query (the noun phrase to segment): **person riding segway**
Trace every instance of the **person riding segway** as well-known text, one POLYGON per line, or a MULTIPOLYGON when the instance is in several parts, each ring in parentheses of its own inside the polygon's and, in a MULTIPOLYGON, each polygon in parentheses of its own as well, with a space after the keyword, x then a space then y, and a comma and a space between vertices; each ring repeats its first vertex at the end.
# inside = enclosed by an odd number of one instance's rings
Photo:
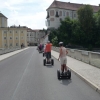
POLYGON ((50 64, 54 65, 54 62, 52 58, 51 60, 51 53, 52 43, 51 45, 50 41, 48 41, 45 47, 46 57, 46 59, 44 59, 44 66, 46 64, 50 64))
POLYGON ((66 77, 71 78, 71 73, 67 66, 66 67, 67 60, 66 56, 68 53, 68 52, 64 46, 63 47, 63 42, 59 42, 60 49, 59 50, 59 56, 58 61, 60 58, 61 68, 61 74, 59 70, 57 70, 58 79, 60 79, 60 77, 66 77))

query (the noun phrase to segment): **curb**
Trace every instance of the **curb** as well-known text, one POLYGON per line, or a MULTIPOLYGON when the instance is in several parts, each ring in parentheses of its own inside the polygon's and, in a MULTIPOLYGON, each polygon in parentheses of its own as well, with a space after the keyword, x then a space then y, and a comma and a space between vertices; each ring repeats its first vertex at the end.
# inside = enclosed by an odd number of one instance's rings
MULTIPOLYGON (((17 53, 10 56, 1 60, 0 61, 0 62, 4 60, 13 56, 19 53, 28 49, 29 48, 27 48, 19 52, 17 52, 17 53)), ((17 51, 17 50, 16 49, 16 51, 17 51)), ((11 52, 10 51, 10 53, 11 53, 11 52)))
MULTIPOLYGON (((73 72, 78 76, 85 82, 89 85, 97 92, 100 94, 100 88, 90 81, 80 74, 73 69, 69 67, 71 70, 73 72)), ((57 58, 52 55, 53 57, 57 59, 57 58)))

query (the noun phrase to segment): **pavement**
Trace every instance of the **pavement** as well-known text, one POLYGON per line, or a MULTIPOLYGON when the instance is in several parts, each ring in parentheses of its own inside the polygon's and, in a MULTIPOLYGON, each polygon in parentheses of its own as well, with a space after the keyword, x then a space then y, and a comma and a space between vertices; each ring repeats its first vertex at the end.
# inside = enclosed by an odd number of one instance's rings
MULTIPOLYGON (((94 89, 99 93, 100 93, 100 69, 85 63, 77 60, 73 58, 66 56, 67 58, 67 65, 71 70, 72 71, 87 83, 94 89)), ((9 57, 19 53, 23 51, 28 49, 30 47, 25 48, 20 50, 15 51, 2 55, 0 55, 0 61, 1 61, 9 57)), ((55 57, 57 59, 59 55, 59 53, 52 50, 52 53, 51 53, 53 57, 55 57)))
MULTIPOLYGON (((87 83, 94 89, 96 90, 94 91, 98 91, 96 92, 100 93, 100 69, 93 66, 80 61, 75 59, 68 56, 66 56, 67 58, 67 65, 71 70, 72 71, 87 83)), ((52 57, 53 55, 57 60, 59 56, 59 53, 55 51, 52 50, 51 55, 52 53, 52 57)))
POLYGON ((64 79, 58 80, 57 77, 57 69, 60 68, 60 63, 56 58, 52 57, 54 60, 54 66, 50 65, 43 66, 43 59, 45 59, 45 57, 43 57, 43 54, 38 52, 38 50, 36 50, 36 47, 30 47, 30 48, 25 50, 10 57, 0 62, 0 100, 67 100, 100 100, 100 94, 97 92, 89 85, 85 82, 79 77, 74 73, 72 71, 72 76, 70 80, 68 79, 64 79))

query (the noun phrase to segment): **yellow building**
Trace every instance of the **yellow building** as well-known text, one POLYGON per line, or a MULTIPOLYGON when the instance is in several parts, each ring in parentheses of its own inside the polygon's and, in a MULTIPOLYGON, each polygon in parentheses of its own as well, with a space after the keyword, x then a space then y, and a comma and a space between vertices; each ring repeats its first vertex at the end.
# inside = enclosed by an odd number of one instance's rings
POLYGON ((25 48, 27 45, 27 27, 19 27, 21 26, 17 27, 14 26, 12 27, 9 28, 9 27, 0 28, 0 48, 14 48, 21 47, 21 44, 24 44, 25 48))
POLYGON ((1 13, 0 14, 0 48, 17 48, 21 47, 21 44, 23 44, 26 48, 27 44, 27 27, 23 26, 20 26, 20 24, 17 28, 16 26, 7 27, 7 20, 8 18, 1 13))

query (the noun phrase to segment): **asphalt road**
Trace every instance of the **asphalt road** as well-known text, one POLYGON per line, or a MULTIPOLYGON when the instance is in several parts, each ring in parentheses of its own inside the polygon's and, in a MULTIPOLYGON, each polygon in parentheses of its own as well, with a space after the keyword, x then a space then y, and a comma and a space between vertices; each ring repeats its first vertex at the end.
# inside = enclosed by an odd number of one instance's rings
POLYGON ((40 55, 36 49, 36 47, 32 47, 28 49, 15 55, 0 62, 0 100, 100 100, 100 94, 98 93, 94 90, 87 84, 77 76, 73 73, 72 72, 72 76, 71 80, 60 80, 60 82, 57 78, 57 69, 60 68, 60 64, 55 58, 54 61, 55 62, 54 66, 43 66, 43 59, 42 52, 40 55))

